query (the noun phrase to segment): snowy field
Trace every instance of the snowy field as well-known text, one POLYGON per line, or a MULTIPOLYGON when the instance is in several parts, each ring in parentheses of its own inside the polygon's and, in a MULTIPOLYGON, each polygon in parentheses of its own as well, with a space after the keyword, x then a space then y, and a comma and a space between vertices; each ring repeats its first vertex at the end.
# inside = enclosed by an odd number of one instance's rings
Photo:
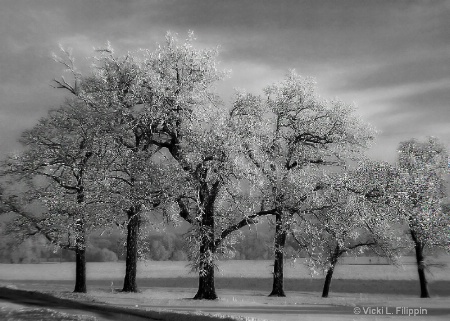
POLYGON ((369 260, 347 262, 337 267, 329 298, 324 299, 319 296, 324 275, 319 274, 311 278, 307 269, 301 263, 291 264, 287 260, 285 274, 286 298, 271 298, 267 297, 271 284, 271 261, 224 261, 219 264, 219 270, 216 274, 216 288, 220 299, 212 302, 196 301, 191 299, 195 293, 197 281, 195 273, 189 273, 187 262, 140 262, 138 269, 138 283, 141 293, 121 293, 120 289, 125 267, 123 262, 107 263, 87 263, 88 295, 72 295, 75 263, 49 263, 16 265, 0 264, 0 285, 7 285, 26 290, 44 291, 60 297, 105 303, 111 306, 138 309, 145 311, 157 311, 161 317, 168 310, 186 314, 199 313, 213 315, 243 316, 248 319, 289 321, 300 320, 405 320, 405 315, 373 315, 363 313, 375 308, 391 313, 398 307, 419 308, 426 309, 430 314, 414 318, 418 320, 448 320, 450 316, 450 257, 441 257, 434 260, 427 274, 432 295, 432 299, 418 299, 417 271, 412 259, 407 258, 404 265, 399 267, 377 264, 365 264, 369 260), (361 311, 359 315, 354 313, 356 307, 361 311))
MULTIPOLYGON (((359 261, 348 257, 347 264, 337 265, 333 278, 337 279, 386 280, 417 280, 417 270, 412 258, 406 257, 403 265, 398 267, 390 265, 376 264, 355 264, 359 261)), ((0 264, 0 280, 73 280, 75 273, 75 263, 60 263, 20 264, 0 264)), ((273 261, 228 260, 219 262, 216 277, 235 278, 271 278, 271 274, 273 261)), ((197 278, 196 274, 191 272, 187 262, 177 261, 172 262, 160 261, 138 262, 138 279, 159 278, 184 278, 188 277, 197 278)), ((123 278, 125 271, 125 262, 108 262, 106 263, 87 263, 87 278, 91 280, 111 280, 123 278)), ((450 257, 431 258, 433 264, 427 276, 431 280, 450 280, 450 257)), ((285 261, 285 278, 292 279, 307 279, 311 277, 309 271, 299 259, 295 262, 285 261)), ((323 279, 323 275, 319 273, 312 277, 316 279, 323 279)), ((361 258, 362 263, 368 262, 369 258, 361 258)))

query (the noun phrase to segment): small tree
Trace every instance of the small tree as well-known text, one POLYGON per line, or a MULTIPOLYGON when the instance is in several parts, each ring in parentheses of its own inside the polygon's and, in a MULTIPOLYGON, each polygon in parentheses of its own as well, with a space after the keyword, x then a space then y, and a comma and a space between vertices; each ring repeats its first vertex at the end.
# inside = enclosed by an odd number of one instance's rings
MULTIPOLYGON (((102 189, 103 202, 108 203, 109 213, 107 221, 125 229, 126 239, 126 252, 124 284, 122 290, 124 292, 138 292, 136 277, 137 273, 137 262, 142 250, 139 244, 148 229, 144 228, 155 224, 156 215, 154 208, 163 203, 162 188, 157 173, 161 173, 161 167, 150 158, 154 155, 146 151, 135 151, 120 146, 109 155, 113 157, 102 167, 105 171, 103 180, 98 182, 98 186, 102 189)), ((167 220, 171 218, 166 215, 167 220)), ((110 223, 105 226, 110 227, 110 223)))
POLYGON ((342 171, 328 175, 320 183, 322 188, 316 191, 305 211, 298 216, 298 220, 291 232, 294 238, 300 245, 302 250, 306 250, 309 256, 307 263, 313 273, 321 269, 327 273, 321 297, 328 297, 329 291, 334 270, 341 256, 345 254, 359 254, 370 248, 378 254, 387 257, 395 264, 398 256, 398 244, 399 239, 397 229, 399 224, 396 218, 396 181, 397 173, 393 167, 385 163, 362 162, 355 169, 342 171))
POLYGON ((400 143, 399 148, 398 167, 403 178, 401 189, 405 197, 404 207, 402 209, 402 214, 407 226, 408 233, 411 237, 414 245, 418 270, 421 291, 420 298, 430 298, 425 272, 426 267, 424 250, 439 247, 443 247, 449 250, 450 216, 448 212, 443 211, 442 201, 446 197, 445 190, 445 179, 448 172, 448 154, 444 147, 436 138, 431 137, 422 143, 414 139, 400 143))
POLYGON ((43 218, 34 217, 26 214, 19 202, 10 202, 10 206, 20 215, 20 220, 31 228, 37 233, 41 233, 56 245, 73 250, 76 254, 76 271, 75 292, 86 292, 86 263, 85 256, 87 231, 95 222, 87 208, 93 206, 96 202, 93 195, 89 194, 91 186, 95 181, 95 175, 90 166, 97 158, 101 157, 100 152, 96 148, 97 127, 83 102, 75 99, 67 102, 59 108, 49 112, 48 117, 41 119, 33 129, 26 131, 22 134, 21 142, 26 148, 24 152, 6 160, 4 167, 4 174, 11 175, 14 179, 23 180, 27 186, 25 204, 38 200, 44 208, 43 218), (67 242, 62 241, 65 237, 70 237, 67 242))

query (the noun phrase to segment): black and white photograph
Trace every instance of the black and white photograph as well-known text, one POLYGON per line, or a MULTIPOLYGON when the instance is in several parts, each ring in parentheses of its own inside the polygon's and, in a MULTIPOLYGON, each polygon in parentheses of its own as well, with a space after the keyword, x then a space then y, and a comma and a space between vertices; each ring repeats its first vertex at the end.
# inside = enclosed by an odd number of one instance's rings
POLYGON ((450 320, 450 0, 0 0, 0 320, 152 321, 195 321, 450 320))

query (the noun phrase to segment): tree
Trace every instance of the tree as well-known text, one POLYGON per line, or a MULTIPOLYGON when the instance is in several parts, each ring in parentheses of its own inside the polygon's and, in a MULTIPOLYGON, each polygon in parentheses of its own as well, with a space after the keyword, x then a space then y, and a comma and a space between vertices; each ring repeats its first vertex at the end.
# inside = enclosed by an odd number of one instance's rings
POLYGON ((167 153, 167 162, 173 162, 178 169, 165 179, 173 184, 172 188, 167 192, 179 208, 179 216, 192 225, 188 237, 191 251, 189 255, 193 267, 199 274, 199 287, 194 299, 216 299, 214 280, 214 270, 218 252, 226 252, 235 240, 230 235, 253 220, 244 213, 254 212, 252 199, 244 199, 236 188, 242 179, 251 179, 251 173, 246 166, 241 165, 242 152, 239 138, 234 129, 237 125, 234 115, 220 106, 220 102, 213 91, 213 85, 224 77, 224 73, 217 69, 217 51, 208 49, 204 50, 197 50, 192 47, 192 36, 181 46, 173 36, 168 35, 165 45, 150 53, 144 58, 146 101, 143 111, 148 107, 147 117, 154 117, 152 143, 167 153))
POLYGON ((306 211, 298 216, 299 220, 291 231, 292 236, 309 255, 308 265, 313 272, 319 269, 327 273, 321 297, 328 297, 329 291, 334 270, 342 254, 351 254, 356 255, 362 253, 369 248, 379 255, 383 255, 395 263, 399 255, 398 250, 399 237, 397 231, 399 224, 397 217, 396 206, 397 197, 396 193, 398 173, 393 167, 386 163, 368 162, 362 162, 356 168, 326 175, 320 183, 324 188, 316 191, 306 211))
MULTIPOLYGON (((195 269, 199 271, 199 289, 194 299, 215 299, 214 278, 215 262, 220 254, 227 254, 233 251, 238 236, 235 232, 246 225, 254 223, 257 216, 265 215, 266 211, 261 210, 255 214, 248 216, 256 211, 257 204, 250 195, 245 197, 240 190, 235 190, 242 180, 250 179, 245 169, 239 166, 240 160, 239 156, 240 152, 233 150, 238 146, 238 142, 231 137, 233 135, 227 122, 219 124, 211 122, 214 127, 214 134, 208 131, 204 135, 202 139, 207 145, 215 147, 215 151, 205 146, 198 149, 200 156, 192 165, 193 170, 189 173, 188 180, 191 189, 185 189, 183 194, 177 200, 181 210, 181 216, 191 223, 189 238, 191 252, 189 256, 195 269)), ((200 142, 193 144, 199 146, 200 142)))
POLYGON ((265 88, 266 99, 248 94, 238 94, 232 112, 241 116, 242 135, 247 156, 259 171, 263 182, 260 187, 264 205, 274 210, 270 213, 275 216, 275 233, 274 244, 275 258, 273 276, 273 288, 270 296, 285 296, 283 288, 283 268, 284 246, 295 215, 304 207, 304 203, 314 191, 321 188, 318 184, 324 168, 335 168, 343 165, 350 160, 356 160, 362 156, 361 151, 373 138, 373 131, 353 114, 353 108, 343 102, 322 100, 315 94, 315 81, 303 78, 292 71, 284 81, 265 88))
MULTIPOLYGON (((214 299, 216 295, 214 289, 214 269, 211 257, 225 237, 239 228, 234 222, 216 237, 215 206, 225 183, 231 184, 232 179, 227 177, 230 173, 239 175, 231 163, 236 157, 233 144, 228 139, 232 132, 225 127, 228 121, 220 111, 217 98, 212 90, 214 83, 223 78, 224 73, 218 70, 216 64, 217 50, 197 50, 192 47, 193 35, 180 46, 174 36, 167 34, 165 45, 161 46, 154 52, 144 51, 140 62, 136 64, 133 55, 128 55, 123 59, 117 59, 112 55, 113 51, 109 48, 104 50, 96 73, 91 77, 81 79, 78 74, 74 74, 76 86, 71 86, 64 79, 57 81, 58 87, 67 89, 96 111, 107 111, 112 117, 110 122, 114 140, 121 148, 129 148, 129 152, 124 153, 123 161, 129 163, 129 158, 137 158, 144 163, 137 153, 148 156, 155 150, 161 150, 160 156, 168 166, 175 166, 173 173, 165 176, 164 181, 174 185, 168 189, 163 192, 178 205, 181 217, 193 225, 190 241, 196 240, 197 248, 191 255, 196 258, 193 265, 200 273, 199 291, 196 298, 214 299)), ((140 207, 140 203, 133 203, 132 217, 137 218, 136 209, 140 207)), ((120 181, 129 180, 127 169, 127 173, 114 177, 120 181)), ((68 64, 63 62, 70 71, 74 70, 69 58, 68 64)))
POLYGON ((97 201, 91 193, 91 186, 96 180, 95 175, 90 166, 97 158, 101 157, 100 152, 96 145, 96 140, 98 127, 90 116, 86 104, 79 100, 75 99, 66 101, 60 108, 50 111, 47 117, 40 120, 37 125, 22 134, 21 142, 26 148, 24 152, 18 155, 8 158, 4 165, 4 174, 25 183, 26 187, 21 199, 12 196, 7 200, 11 210, 19 215, 16 223, 18 228, 23 230, 25 235, 42 234, 51 242, 58 246, 75 251, 76 255, 76 276, 74 292, 86 292, 86 262, 85 255, 87 231, 96 224, 96 220, 91 217, 95 205, 97 201), (31 204, 37 200, 43 208, 42 216, 29 212, 21 204, 31 204))
POLYGON ((126 228, 127 232, 126 249, 126 270, 122 292, 137 292, 136 273, 137 275, 138 243, 145 214, 152 208, 158 205, 163 201, 155 199, 160 193, 156 188, 157 167, 151 159, 158 150, 149 140, 153 128, 152 119, 146 116, 147 109, 141 109, 146 97, 146 92, 142 90, 144 86, 143 70, 139 60, 130 53, 123 57, 116 57, 113 50, 109 44, 107 48, 97 50, 100 56, 96 57, 96 64, 87 77, 83 76, 77 72, 73 65, 73 59, 69 51, 63 50, 65 57, 61 58, 54 56, 56 60, 64 65, 72 73, 76 85, 70 85, 63 77, 59 80, 55 80, 58 88, 66 89, 89 106, 91 113, 95 113, 97 120, 102 126, 102 137, 98 137, 106 148, 106 157, 95 164, 97 171, 103 173, 103 178, 98 183, 99 188, 103 191, 103 199, 109 203, 113 203, 108 220, 126 228), (126 214, 126 224, 119 224, 123 219, 123 214, 126 214))
POLYGON ((402 176, 401 190, 405 198, 402 213, 409 234, 414 244, 421 291, 420 298, 430 298, 425 272, 426 267, 424 250, 439 247, 443 247, 450 251, 450 245, 448 237, 450 233, 450 214, 443 210, 442 202, 445 196, 445 178, 448 173, 448 154, 443 145, 435 137, 431 137, 422 143, 414 139, 400 143, 399 147, 398 166, 402 176))

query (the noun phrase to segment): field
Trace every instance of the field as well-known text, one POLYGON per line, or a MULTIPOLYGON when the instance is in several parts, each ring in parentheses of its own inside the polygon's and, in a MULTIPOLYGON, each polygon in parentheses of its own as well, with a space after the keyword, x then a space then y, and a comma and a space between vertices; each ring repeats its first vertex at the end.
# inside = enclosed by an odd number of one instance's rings
POLYGON ((335 320, 351 320, 357 317, 365 321, 381 317, 372 315, 353 315, 353 307, 420 307, 430 309, 427 320, 440 319, 444 320, 449 317, 450 289, 450 257, 436 258, 427 275, 433 299, 418 299, 419 287, 416 268, 411 259, 406 259, 401 267, 386 265, 362 264, 368 260, 348 261, 336 268, 329 298, 325 299, 319 297, 324 277, 320 274, 310 277, 307 269, 298 260, 295 265, 286 261, 285 278, 285 286, 288 298, 272 298, 266 297, 271 288, 271 261, 225 261, 219 263, 219 270, 216 274, 216 287, 220 300, 212 302, 200 302, 191 300, 195 292, 197 284, 197 274, 190 273, 186 262, 141 262, 138 267, 138 282, 141 292, 136 294, 128 294, 120 293, 125 266, 123 262, 107 263, 87 263, 88 294, 80 297, 72 294, 75 267, 73 263, 24 264, 20 265, 0 264, 0 285, 14 286, 20 289, 46 291, 61 297, 108 303, 112 305, 154 310, 167 309, 186 312, 201 311, 215 314, 240 315, 275 320, 325 320, 329 318, 335 320))
MULTIPOLYGON (((390 265, 378 264, 357 264, 361 262, 368 262, 367 258, 357 259, 349 259, 346 264, 337 266, 334 275, 334 279, 387 280, 417 280, 417 270, 412 258, 404 258, 403 265, 398 267, 390 265)), ((0 280, 36 280, 37 276, 41 280, 73 280, 75 271, 75 263, 42 263, 40 264, 0 264, 0 280)), ((216 277, 221 278, 271 278, 271 274, 273 261, 228 260, 219 262, 216 277)), ((142 279, 163 278, 197 278, 196 274, 191 272, 187 262, 177 261, 148 261, 138 263, 138 278, 142 279)), ((126 268, 124 262, 114 262, 100 263, 92 262, 87 264, 87 278, 94 280, 122 279, 126 268)), ((450 280, 449 268, 450 264, 450 257, 445 256, 433 260, 428 277, 430 281, 437 280, 450 280)), ((292 279, 307 279, 311 278, 308 270, 300 260, 293 262, 287 260, 285 264, 285 278, 292 279)), ((323 274, 318 274, 311 277, 315 279, 323 279, 323 274)))

